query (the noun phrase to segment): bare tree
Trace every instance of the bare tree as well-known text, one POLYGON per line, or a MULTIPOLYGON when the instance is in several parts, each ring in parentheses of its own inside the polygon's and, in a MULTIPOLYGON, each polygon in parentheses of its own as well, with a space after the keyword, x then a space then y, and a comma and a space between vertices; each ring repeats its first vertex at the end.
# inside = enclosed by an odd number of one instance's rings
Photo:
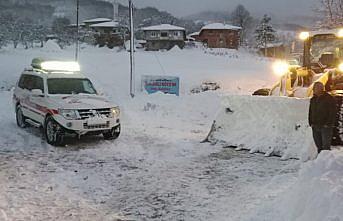
POLYGON ((316 10, 321 16, 322 17, 321 21, 318 22, 318 27, 321 28, 335 28, 342 27, 343 23, 343 0, 320 0, 320 4, 318 8, 316 10))
POLYGON ((242 28, 241 33, 241 37, 240 41, 241 45, 244 43, 247 37, 247 34, 248 30, 252 28, 252 23, 253 19, 251 16, 249 11, 242 5, 238 5, 235 9, 231 14, 230 18, 233 25, 239 26, 242 28))

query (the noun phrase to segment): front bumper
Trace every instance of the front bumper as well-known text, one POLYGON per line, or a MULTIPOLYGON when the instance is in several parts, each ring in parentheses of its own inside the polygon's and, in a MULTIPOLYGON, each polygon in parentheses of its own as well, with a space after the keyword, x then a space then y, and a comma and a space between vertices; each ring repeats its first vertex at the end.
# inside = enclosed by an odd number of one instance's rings
POLYGON ((85 134, 91 132, 103 131, 107 131, 119 125, 120 125, 120 119, 118 118, 110 118, 92 119, 92 118, 81 120, 66 120, 63 116, 59 115, 54 115, 54 119, 63 127, 70 132, 73 132, 79 134, 85 134))

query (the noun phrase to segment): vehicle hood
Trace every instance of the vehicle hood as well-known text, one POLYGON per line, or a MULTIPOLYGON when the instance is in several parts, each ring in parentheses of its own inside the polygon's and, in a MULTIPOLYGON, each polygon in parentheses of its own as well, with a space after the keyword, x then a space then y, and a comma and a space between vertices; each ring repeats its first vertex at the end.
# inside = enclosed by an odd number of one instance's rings
POLYGON ((74 95, 66 96, 68 95, 64 96, 50 96, 49 99, 53 106, 54 106, 59 109, 95 109, 108 108, 115 107, 118 106, 111 103, 105 98, 101 96, 93 95, 74 95))

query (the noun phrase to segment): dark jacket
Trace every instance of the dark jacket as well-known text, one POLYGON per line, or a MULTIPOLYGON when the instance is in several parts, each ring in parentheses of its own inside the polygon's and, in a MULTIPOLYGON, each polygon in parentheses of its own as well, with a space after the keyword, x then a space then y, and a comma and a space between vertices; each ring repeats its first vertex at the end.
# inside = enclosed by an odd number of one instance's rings
POLYGON ((329 94, 325 92, 323 95, 319 96, 314 96, 312 97, 310 102, 309 117, 309 122, 310 126, 335 126, 335 125, 337 110, 335 99, 329 94))

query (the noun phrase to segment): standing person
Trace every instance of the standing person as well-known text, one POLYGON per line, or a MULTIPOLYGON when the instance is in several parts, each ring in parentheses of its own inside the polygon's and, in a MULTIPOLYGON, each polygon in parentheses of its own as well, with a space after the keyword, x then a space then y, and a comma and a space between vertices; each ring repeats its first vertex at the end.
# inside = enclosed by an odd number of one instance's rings
POLYGON ((324 85, 320 82, 316 82, 313 87, 313 96, 310 101, 309 118, 309 124, 312 128, 313 133, 313 137, 319 153, 323 150, 330 150, 331 146, 332 139, 333 133, 333 127, 335 126, 336 114, 336 103, 333 97, 324 90, 324 85))

